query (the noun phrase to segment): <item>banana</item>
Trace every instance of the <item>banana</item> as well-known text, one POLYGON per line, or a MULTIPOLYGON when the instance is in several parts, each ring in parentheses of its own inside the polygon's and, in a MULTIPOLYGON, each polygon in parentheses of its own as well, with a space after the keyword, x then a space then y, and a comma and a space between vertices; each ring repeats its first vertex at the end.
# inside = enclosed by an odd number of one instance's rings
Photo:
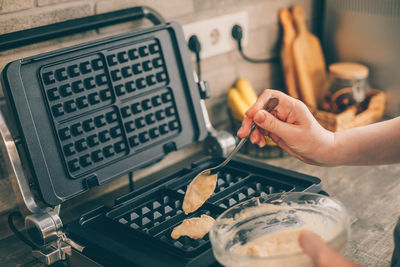
POLYGON ((277 145, 269 136, 265 136, 265 141, 266 139, 267 146, 277 146, 277 145))
POLYGON ((232 113, 232 116, 236 119, 241 121, 246 117, 245 113, 249 107, 246 102, 242 99, 237 89, 233 88, 231 88, 228 93, 228 105, 232 113))
POLYGON ((236 82, 236 87, 242 98, 247 104, 250 107, 255 103, 258 97, 248 80, 243 78, 239 78, 236 82))
MULTIPOLYGON (((257 101, 257 96, 248 80, 241 78, 239 78, 236 83, 237 88, 231 88, 228 93, 228 105, 231 111, 233 118, 242 121, 246 117, 245 112, 257 101)), ((269 136, 264 136, 268 146, 275 146, 277 145, 269 136)))

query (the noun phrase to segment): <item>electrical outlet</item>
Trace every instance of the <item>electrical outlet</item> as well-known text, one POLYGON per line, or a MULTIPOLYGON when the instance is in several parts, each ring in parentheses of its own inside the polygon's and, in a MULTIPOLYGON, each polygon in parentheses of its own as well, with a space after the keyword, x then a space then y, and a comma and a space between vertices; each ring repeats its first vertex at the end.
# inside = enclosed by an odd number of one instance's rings
POLYGON ((231 51, 233 49, 237 49, 237 41, 232 38, 231 34, 232 28, 235 24, 239 24, 243 30, 242 46, 247 46, 248 31, 247 12, 238 12, 197 22, 184 25, 183 28, 186 41, 194 34, 197 36, 201 44, 201 58, 206 58, 231 51))

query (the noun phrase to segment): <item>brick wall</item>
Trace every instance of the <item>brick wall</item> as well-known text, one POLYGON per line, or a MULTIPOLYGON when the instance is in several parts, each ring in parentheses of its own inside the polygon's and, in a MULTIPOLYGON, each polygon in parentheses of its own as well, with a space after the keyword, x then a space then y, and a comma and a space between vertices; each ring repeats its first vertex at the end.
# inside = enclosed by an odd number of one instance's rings
MULTIPOLYGON (((102 0, 0 0, 0 34, 11 32, 72 19, 140 5, 146 5, 157 10, 169 21, 176 21, 182 24, 244 10, 248 12, 249 24, 249 42, 245 50, 248 55, 257 58, 264 58, 278 55, 279 49, 280 27, 278 23, 278 9, 296 4, 300 5, 305 9, 308 23, 314 31, 318 31, 321 21, 323 0, 167 0, 122 0, 118 1, 102 0)), ((222 127, 227 120, 225 99, 227 92, 237 77, 244 77, 250 80, 257 92, 261 92, 264 88, 283 88, 283 83, 280 66, 276 64, 251 64, 243 61, 237 51, 228 52, 202 61, 202 77, 210 83, 213 97, 206 102, 213 124, 222 127)), ((24 57, 84 42, 134 29, 139 26, 137 22, 118 25, 48 41, 17 49, 0 52, 0 70, 10 61, 24 57)), ((7 214, 18 206, 7 175, 0 178, 0 239, 9 233, 8 228, 4 227, 7 214)), ((169 166, 185 157, 187 153, 200 150, 201 146, 194 146, 182 152, 175 152, 160 163, 155 166, 138 172, 135 177, 138 179, 152 172, 169 166)), ((117 181, 99 188, 92 193, 88 197, 92 198, 126 185, 126 179, 118 179, 117 181)))

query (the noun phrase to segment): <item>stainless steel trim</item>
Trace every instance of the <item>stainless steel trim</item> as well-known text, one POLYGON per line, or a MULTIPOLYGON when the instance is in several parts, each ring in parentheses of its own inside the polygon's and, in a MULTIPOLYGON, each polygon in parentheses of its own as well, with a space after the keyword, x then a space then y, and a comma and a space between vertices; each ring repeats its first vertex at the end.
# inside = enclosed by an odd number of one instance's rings
MULTIPOLYGON (((203 116, 208 134, 207 138, 204 140, 203 145, 204 149, 207 154, 216 156, 225 157, 235 148, 236 141, 233 135, 223 130, 216 130, 213 126, 210 120, 205 101, 201 98, 200 104, 203 116)), ((200 83, 196 72, 193 72, 195 83, 200 83)))
POLYGON ((61 242, 54 243, 39 250, 33 250, 31 254, 41 262, 47 265, 49 265, 53 264, 58 261, 67 259, 67 255, 71 255, 71 246, 65 243, 60 241, 61 242))
POLYGON ((81 245, 70 239, 64 234, 62 237, 63 242, 64 242, 69 245, 76 250, 80 252, 84 252, 83 251, 85 247, 81 245))
POLYGON ((61 220, 57 213, 50 211, 45 213, 37 213, 29 215, 25 217, 25 227, 30 238, 36 245, 40 247, 44 246, 61 239, 64 234, 63 229, 63 225, 61 220))
POLYGON ((0 108, 0 133, 2 137, 14 174, 23 200, 28 210, 33 213, 42 213, 43 211, 38 205, 35 200, 29 187, 29 185, 24 173, 21 161, 13 138, 7 126, 4 118, 3 113, 0 108))
POLYGON ((200 103, 203 114, 204 119, 207 131, 210 133, 212 133, 216 132, 215 128, 213 127, 209 118, 209 117, 205 103, 205 101, 204 100, 200 100, 200 103))
MULTIPOLYGON (((201 108, 203 115, 207 131, 208 131, 210 135, 210 133, 215 133, 216 131, 214 127, 213 127, 209 118, 208 112, 206 107, 205 102, 202 98, 200 101, 201 108)), ((196 84, 200 83, 196 72, 193 72, 194 79, 196 84)))
POLYGON ((57 261, 66 259, 66 254, 71 255, 71 246, 79 251, 83 251, 83 247, 66 237, 63 228, 63 224, 59 216, 60 208, 60 204, 53 209, 51 207, 41 208, 36 202, 30 189, 28 181, 24 173, 21 160, 16 146, 16 142, 12 136, 6 122, 2 111, 0 107, 0 132, 8 156, 9 164, 6 166, 11 166, 13 169, 8 171, 14 187, 19 187, 14 190, 24 202, 26 207, 32 214, 25 217, 25 227, 31 240, 41 248, 32 252, 33 256, 37 258, 42 262, 48 265, 52 264, 57 261))

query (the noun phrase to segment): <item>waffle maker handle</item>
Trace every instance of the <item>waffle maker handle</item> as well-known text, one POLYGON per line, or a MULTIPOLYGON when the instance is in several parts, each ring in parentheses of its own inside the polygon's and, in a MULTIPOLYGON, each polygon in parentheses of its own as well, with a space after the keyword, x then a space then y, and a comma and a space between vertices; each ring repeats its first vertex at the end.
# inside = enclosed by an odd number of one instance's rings
MULTIPOLYGON (((19 143, 19 137, 13 137, 3 115, 3 111, 0 108, 0 134, 6 150, 8 158, 8 165, 11 169, 8 171, 17 195, 19 202, 24 202, 25 206, 32 214, 25 217, 25 227, 30 238, 38 248, 32 251, 33 255, 46 265, 50 265, 57 261, 66 259, 66 255, 70 255, 72 247, 81 253, 84 248, 68 238, 65 234, 61 218, 59 216, 60 205, 54 207, 41 207, 35 200, 26 177, 23 170, 21 161, 16 144, 19 143)), ((142 6, 122 10, 70 20, 58 23, 0 35, 0 51, 3 51, 43 41, 48 40, 116 24, 145 18, 151 21, 155 25, 165 23, 164 18, 156 11, 151 8, 142 6)))
POLYGON ((165 23, 164 19, 158 12, 151 8, 143 6, 138 6, 136 7, 100 14, 66 21, 62 22, 38 27, 0 35, 0 51, 3 51, 39 42, 57 38, 90 30, 96 29, 102 27, 145 18, 151 21, 155 25, 165 23))

